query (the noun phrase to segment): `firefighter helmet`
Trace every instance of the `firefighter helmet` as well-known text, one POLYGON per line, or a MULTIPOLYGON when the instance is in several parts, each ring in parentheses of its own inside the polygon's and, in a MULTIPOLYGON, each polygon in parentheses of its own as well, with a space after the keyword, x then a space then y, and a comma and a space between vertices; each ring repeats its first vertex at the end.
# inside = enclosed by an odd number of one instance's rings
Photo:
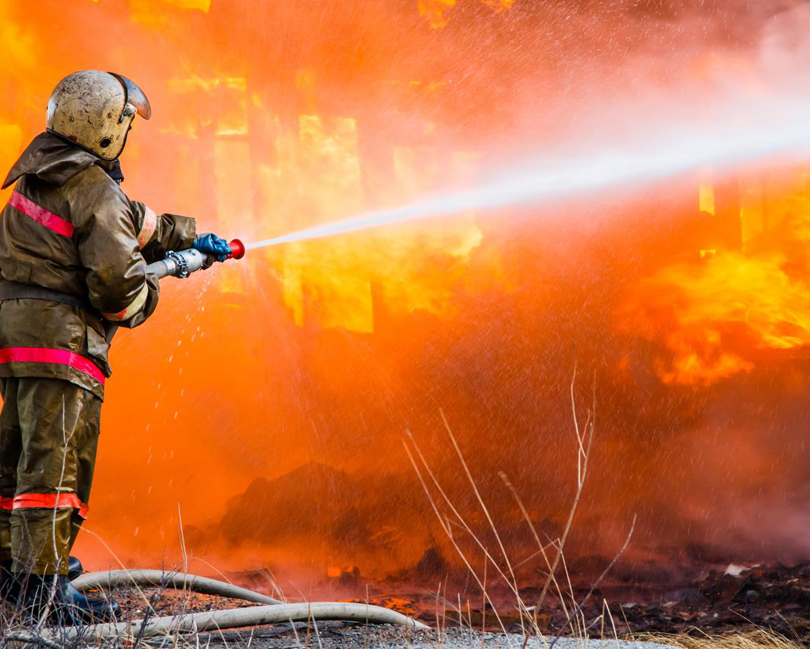
POLYGON ((121 75, 94 70, 87 70, 73 73, 64 78, 56 87, 51 95, 47 110, 47 130, 69 140, 105 160, 114 160, 121 154, 126 143, 127 134, 136 114, 148 120, 151 116, 151 107, 143 91, 134 83, 121 75))

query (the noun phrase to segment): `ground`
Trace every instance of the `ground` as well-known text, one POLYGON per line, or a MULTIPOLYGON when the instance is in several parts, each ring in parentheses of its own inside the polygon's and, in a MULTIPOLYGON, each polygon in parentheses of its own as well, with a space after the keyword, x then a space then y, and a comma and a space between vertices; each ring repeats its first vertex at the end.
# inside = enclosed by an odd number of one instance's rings
MULTIPOLYGON (((671 643, 687 649, 794 649, 810 645, 810 562, 789 568, 782 566, 744 568, 736 566, 703 574, 698 581, 655 589, 642 585, 614 584, 601 587, 582 608, 584 623, 572 629, 557 601, 550 597, 536 619, 544 637, 531 636, 524 647, 545 647, 561 634, 554 649, 640 649, 639 641, 644 641, 644 649, 657 649, 671 643), (744 638, 746 643, 706 645, 708 637, 744 638), (580 637, 607 639, 582 641, 580 637), (602 605, 610 601, 609 613, 602 605)), ((498 606, 498 615, 490 608, 463 603, 461 616, 455 604, 411 583, 386 581, 367 585, 347 584, 345 592, 311 599, 347 600, 359 590, 369 592, 369 603, 385 606, 425 622, 432 631, 418 632, 387 625, 369 626, 352 622, 296 623, 187 635, 181 639, 159 638, 141 642, 140 646, 167 647, 247 647, 260 649, 282 647, 354 648, 389 647, 515 647, 523 649, 525 637, 521 632, 521 620, 516 607, 509 604, 508 593, 494 590, 490 594, 498 606)), ((126 621, 256 605, 237 600, 174 590, 147 588, 115 590, 126 621)), ((523 589, 524 601, 537 601, 536 589, 523 589)), ((78 649, 86 644, 63 644, 64 649, 78 649)), ((2 647, 10 646, 0 637, 2 647)), ((575 593, 581 602, 582 593, 575 593)))
MULTIPOLYGON (((587 622, 598 619, 603 600, 611 602, 612 621, 594 625, 587 631, 590 637, 648 638, 657 634, 673 634, 681 637, 709 635, 730 636, 750 634, 765 629, 810 646, 810 563, 791 567, 732 568, 727 572, 709 571, 699 582, 660 592, 641 589, 625 590, 613 588, 598 592, 584 609, 587 622), (632 592, 633 598, 621 597, 632 592)), ((197 640, 216 646, 276 647, 303 646, 333 647, 458 646, 523 646, 519 615, 508 607, 499 611, 500 624, 491 610, 468 608, 460 621, 452 607, 436 608, 436 595, 388 583, 388 587, 398 596, 372 596, 370 601, 418 618, 442 633, 406 633, 401 629, 385 626, 367 628, 355 623, 323 622, 309 629, 302 623, 201 635, 197 640), (503 634, 500 623, 510 634, 503 634)), ((205 595, 148 589, 144 591, 152 610, 149 614, 159 616, 251 605, 238 601, 205 595)), ((143 618, 149 608, 141 595, 120 591, 117 596, 131 619, 143 618)), ((552 606, 539 620, 548 639, 553 639, 563 627, 567 617, 552 606)), ((563 638, 555 645, 559 649, 572 649, 579 641, 563 638)), ((610 647, 616 647, 616 640, 610 640, 610 647)), ((563 635, 572 636, 570 628, 563 635)))
MULTIPOLYGON (((199 640, 203 646, 232 648, 242 646, 260 649, 279 649, 298 646, 310 646, 322 649, 369 649, 419 648, 468 649, 475 647, 521 649, 525 643, 522 635, 473 631, 453 628, 441 632, 405 632, 400 628, 387 625, 380 625, 367 628, 357 624, 328 623, 318 625, 319 630, 317 636, 313 631, 307 636, 306 624, 297 624, 295 633, 290 626, 268 628, 262 627, 238 633, 226 632, 201 636, 199 640)), ((668 646, 651 643, 591 640, 584 641, 562 637, 555 645, 555 649, 673 649, 668 646)), ((526 647, 532 649, 547 646, 554 638, 532 638, 526 647)))

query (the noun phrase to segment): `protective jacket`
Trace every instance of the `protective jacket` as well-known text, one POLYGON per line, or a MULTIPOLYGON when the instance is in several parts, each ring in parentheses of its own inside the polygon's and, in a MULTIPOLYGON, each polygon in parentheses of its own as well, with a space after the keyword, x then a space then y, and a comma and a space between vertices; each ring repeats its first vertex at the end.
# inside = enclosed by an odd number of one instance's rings
POLYGON ((0 276, 5 280, 44 287, 87 301, 84 308, 42 299, 14 299, 0 302, 0 377, 37 377, 65 379, 103 398, 104 382, 110 375, 104 319, 126 327, 138 326, 154 312, 159 296, 158 282, 146 274, 146 264, 163 256, 166 251, 190 248, 197 236, 194 219, 168 214, 158 216, 144 204, 128 198, 109 174, 112 165, 48 132, 36 137, 11 170, 2 188, 18 183, 0 217, 0 276))

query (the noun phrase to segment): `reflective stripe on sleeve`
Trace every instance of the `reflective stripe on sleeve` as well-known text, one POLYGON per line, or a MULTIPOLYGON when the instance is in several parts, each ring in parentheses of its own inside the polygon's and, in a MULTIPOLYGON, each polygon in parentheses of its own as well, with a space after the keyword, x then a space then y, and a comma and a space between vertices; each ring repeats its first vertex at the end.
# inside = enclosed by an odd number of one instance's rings
POLYGON ((0 498, 0 510, 12 510, 13 506, 13 498, 0 498))
POLYGON ((9 200, 9 204, 16 209, 30 218, 56 233, 69 238, 72 237, 74 230, 73 225, 68 221, 36 204, 28 198, 15 190, 9 200))
POLYGON ((140 248, 142 248, 152 239, 157 227, 157 215, 152 209, 145 205, 144 206, 145 210, 143 223, 141 228, 137 235, 137 240, 140 248))
POLYGON ((41 508, 50 509, 62 509, 67 508, 79 510, 79 514, 82 518, 86 518, 89 508, 86 504, 81 502, 76 493, 71 493, 49 494, 25 494, 17 496, 13 498, 13 509, 41 508))
POLYGON ((119 312, 115 313, 104 313, 102 314, 107 320, 116 322, 126 320, 130 318, 140 311, 144 307, 149 291, 148 285, 145 282, 144 285, 136 297, 126 308, 119 312))
POLYGON ((12 348, 0 348, 0 364, 4 364, 16 362, 49 363, 69 366, 92 377, 103 385, 105 381, 105 376, 97 366, 90 360, 69 350, 59 349, 24 347, 16 347, 12 348))

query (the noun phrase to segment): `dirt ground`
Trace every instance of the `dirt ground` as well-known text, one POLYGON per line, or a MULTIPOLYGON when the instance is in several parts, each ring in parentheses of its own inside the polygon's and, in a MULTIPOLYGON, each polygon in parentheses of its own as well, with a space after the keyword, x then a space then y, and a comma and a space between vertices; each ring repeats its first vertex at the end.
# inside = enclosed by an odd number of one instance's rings
MULTIPOLYGON (((441 634, 434 631, 406 631, 401 628, 388 625, 365 626, 357 623, 319 623, 316 629, 307 630, 307 625, 300 623, 295 625, 295 629, 290 625, 263 627, 237 632, 226 632, 200 635, 198 639, 202 646, 219 647, 249 647, 257 649, 279 649, 291 647, 317 647, 321 649, 419 649, 423 648, 468 649, 479 647, 491 648, 520 649, 524 646, 524 637, 520 635, 473 631, 456 628, 448 629, 441 634)), ((555 649, 672 649, 663 645, 635 642, 590 640, 586 641, 567 638, 561 638, 555 645, 555 649)), ((553 637, 531 638, 526 645, 527 649, 548 649, 553 637)))
MULTIPOLYGON (((586 634, 593 637, 637 638, 673 634, 679 637, 711 635, 732 636, 764 629, 810 647, 810 563, 787 568, 783 566, 740 568, 733 566, 721 571, 709 571, 699 579, 663 590, 617 584, 597 590, 581 612, 587 624, 610 618, 610 624, 594 624, 586 634), (603 602, 610 602, 610 614, 601 619, 603 602)), ((497 617, 491 607, 477 608, 468 601, 460 617, 453 604, 409 583, 386 582, 366 587, 370 603, 390 608, 426 623, 432 631, 416 631, 388 625, 369 626, 354 622, 291 623, 191 635, 143 640, 138 646, 163 647, 246 647, 261 649, 288 647, 347 648, 428 647, 447 648, 466 647, 524 647, 520 616, 504 594, 500 598, 493 592, 493 601, 499 601, 497 617)), ((181 591, 149 588, 141 590, 117 589, 113 594, 121 605, 125 621, 256 606, 245 601, 181 591)), ((606 641, 573 639, 564 612, 550 596, 537 622, 545 637, 531 637, 525 647, 548 647, 558 634, 564 636, 554 643, 555 649, 653 649, 664 645, 610 639, 606 641)), ((354 585, 343 592, 333 592, 323 599, 348 601, 360 589, 354 585)), ((529 587, 526 601, 535 601, 536 594, 529 587)))
MULTIPOLYGON (((757 567, 736 570, 710 571, 694 581, 662 590, 623 586, 613 589, 607 587, 595 593, 582 612, 589 624, 603 613, 602 602, 609 602, 615 634, 622 638, 637 637, 641 634, 693 634, 699 632, 717 635, 741 634, 765 628, 810 646, 810 562, 787 568, 783 566, 757 567)), ((520 617, 515 607, 504 598, 498 608, 500 620, 489 610, 473 607, 467 610, 461 623, 451 604, 439 611, 435 594, 387 583, 370 589, 369 603, 391 608, 422 621, 432 628, 446 628, 445 637, 414 634, 404 636, 401 630, 387 627, 363 628, 353 623, 320 623, 318 633, 302 624, 295 628, 285 625, 207 636, 213 645, 225 643, 221 638, 248 639, 251 647, 295 646, 299 641, 305 646, 333 647, 372 646, 411 646, 426 642, 445 646, 450 642, 490 646, 510 646, 510 641, 500 627, 520 638, 520 617), (467 632, 470 626, 479 632, 467 632)), ((120 590, 115 593, 128 619, 140 619, 146 615, 161 616, 247 606, 245 602, 206 595, 150 589, 144 591, 148 603, 141 594, 120 590)), ((570 637, 571 630, 565 628, 566 617, 550 598, 538 622, 542 630, 551 638, 560 633, 570 637)), ((557 643, 556 647, 571 649, 567 639, 557 643)), ((588 635, 600 637, 600 628, 594 627, 588 635)), ((346 590, 345 596, 357 592, 360 587, 346 590)), ((605 637, 614 636, 611 628, 605 630, 605 637)), ((528 602, 534 595, 527 589, 528 602)), ((330 599, 342 599, 337 592, 330 599)))

